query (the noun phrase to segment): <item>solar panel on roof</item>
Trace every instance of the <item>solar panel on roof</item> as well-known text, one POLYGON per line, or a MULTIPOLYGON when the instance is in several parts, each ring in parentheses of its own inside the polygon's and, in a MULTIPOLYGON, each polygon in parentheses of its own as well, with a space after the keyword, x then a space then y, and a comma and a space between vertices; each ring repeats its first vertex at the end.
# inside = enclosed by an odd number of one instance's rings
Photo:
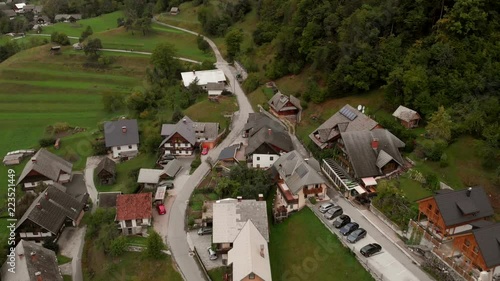
POLYGON ((304 177, 307 173, 308 171, 303 164, 301 165, 297 168, 296 172, 299 176, 300 178, 304 177))
POLYGON ((357 114, 351 111, 349 108, 345 107, 340 110, 340 113, 351 121, 355 119, 357 116, 357 114))

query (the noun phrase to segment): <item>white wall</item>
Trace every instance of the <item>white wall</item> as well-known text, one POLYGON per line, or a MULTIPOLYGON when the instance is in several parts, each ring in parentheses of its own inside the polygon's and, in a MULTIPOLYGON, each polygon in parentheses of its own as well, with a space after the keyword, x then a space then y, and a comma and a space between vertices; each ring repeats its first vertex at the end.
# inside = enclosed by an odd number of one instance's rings
POLYGON ((121 152, 138 151, 138 147, 137 144, 133 144, 130 149, 129 146, 130 145, 116 146, 112 147, 113 158, 117 158, 119 157, 119 153, 121 152), (121 149, 118 149, 119 148, 121 149))
POLYGON ((132 228, 132 234, 138 234, 142 232, 142 225, 152 226, 151 225, 151 220, 146 218, 141 221, 143 221, 141 225, 138 225, 136 221, 137 220, 132 220, 132 227, 127 227, 126 225, 126 221, 119 221, 120 227, 122 229, 122 233, 124 234, 128 234, 128 228, 132 228))
POLYGON ((40 238, 51 237, 52 235, 52 233, 48 232, 39 232, 36 234, 35 234, 32 232, 19 232, 20 238, 40 238))
POLYGON ((252 157, 252 167, 255 168, 270 168, 279 157, 279 155, 273 154, 253 154, 252 157))

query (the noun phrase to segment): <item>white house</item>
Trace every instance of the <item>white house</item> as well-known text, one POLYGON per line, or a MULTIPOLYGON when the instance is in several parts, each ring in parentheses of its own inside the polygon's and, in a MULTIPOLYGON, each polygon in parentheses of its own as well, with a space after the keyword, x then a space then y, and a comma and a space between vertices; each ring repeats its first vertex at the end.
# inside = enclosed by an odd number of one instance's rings
POLYGON ((126 160, 135 157, 138 153, 139 137, 137 120, 133 119, 129 120, 125 119, 120 120, 107 122, 104 125, 104 130, 105 144, 107 148, 111 148, 113 156, 113 158, 121 158, 122 160, 126 160))
POLYGON ((118 195, 116 205, 116 217, 115 221, 119 222, 119 227, 124 235, 145 234, 148 226, 151 226, 152 212, 152 192, 147 193, 131 194, 118 195))
POLYGON ((280 156, 281 155, 275 154, 253 154, 252 157, 252 167, 255 168, 261 168, 266 169, 271 167, 274 163, 280 156))
POLYGON ((220 84, 225 85, 226 81, 226 78, 223 71, 219 69, 215 69, 213 70, 206 70, 198 71, 182 72, 181 74, 184 86, 187 87, 194 81, 197 80, 197 85, 201 86, 203 89, 207 90, 207 84, 211 84, 213 88, 213 84, 220 84))

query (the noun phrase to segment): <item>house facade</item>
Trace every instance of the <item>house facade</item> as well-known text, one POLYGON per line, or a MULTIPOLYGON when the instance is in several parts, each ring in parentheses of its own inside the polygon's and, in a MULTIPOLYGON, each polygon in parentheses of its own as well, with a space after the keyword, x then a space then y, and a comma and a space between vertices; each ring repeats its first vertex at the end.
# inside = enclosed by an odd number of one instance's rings
POLYGON ((165 124, 162 126, 161 135, 164 139, 160 145, 160 149, 162 150, 164 155, 187 156, 193 155, 194 148, 198 146, 206 147, 210 149, 215 147, 218 137, 219 127, 219 123, 203 122, 195 122, 185 115, 177 124, 165 124))
POLYGON ((297 122, 300 122, 301 117, 302 109, 300 102, 301 101, 292 95, 287 96, 278 91, 268 102, 269 108, 271 113, 279 117, 288 117, 292 119, 297 122))
POLYGON ((137 234, 142 235, 146 234, 148 226, 151 226, 152 214, 152 192, 147 193, 131 194, 118 195, 116 201, 116 217, 115 219, 118 223, 123 235, 133 235, 137 234))
POLYGON ((97 176, 101 185, 113 185, 116 180, 116 163, 107 157, 104 157, 98 165, 95 170, 95 173, 97 176))
POLYGON ((252 157, 252 167, 254 168, 258 168, 265 169, 270 168, 273 164, 273 163, 281 156, 277 154, 253 154, 252 157))
POLYGON ((489 200, 488 196, 482 187, 472 187, 464 190, 441 190, 433 196, 417 201, 419 206, 419 212, 417 221, 421 223, 421 226, 432 233, 441 240, 448 238, 453 235, 459 230, 463 231, 464 227, 476 221, 480 221, 493 215, 494 213, 489 200))
POLYGON ((321 200, 325 197, 328 186, 324 177, 322 176, 306 162, 298 152, 294 150, 288 153, 284 154, 274 163, 272 168, 276 178, 278 187, 276 193, 276 202, 275 207, 288 213, 298 211, 304 207, 308 198, 312 196, 321 200))
POLYGON ((69 162, 43 148, 41 148, 27 163, 18 179, 17 185, 22 185, 22 190, 32 190, 33 188, 42 184, 48 184, 57 183, 62 184, 70 182, 72 178, 72 164, 69 162))
POLYGON ((401 123, 405 128, 409 129, 413 128, 418 127, 419 121, 421 120, 421 116, 415 111, 406 107, 400 105, 392 115, 401 122, 401 123))
POLYGON ((121 119, 116 121, 105 122, 104 126, 104 130, 105 144, 107 148, 111 149, 113 158, 120 158, 121 160, 125 160, 133 158, 138 155, 139 138, 139 134, 137 120, 133 119, 129 120, 125 119, 121 119))
POLYGON ((310 139, 321 149, 330 148, 334 147, 336 142, 340 138, 340 134, 344 132, 361 131, 369 131, 378 128, 382 128, 377 122, 367 116, 362 112, 354 108, 348 104, 347 104, 328 119, 309 135, 310 139))
POLYGON ((33 240, 37 242, 41 242, 48 239, 52 240, 56 240, 65 226, 78 226, 84 214, 84 209, 89 197, 86 193, 80 201, 51 184, 41 193, 37 197, 17 223, 16 226, 17 239, 33 240))

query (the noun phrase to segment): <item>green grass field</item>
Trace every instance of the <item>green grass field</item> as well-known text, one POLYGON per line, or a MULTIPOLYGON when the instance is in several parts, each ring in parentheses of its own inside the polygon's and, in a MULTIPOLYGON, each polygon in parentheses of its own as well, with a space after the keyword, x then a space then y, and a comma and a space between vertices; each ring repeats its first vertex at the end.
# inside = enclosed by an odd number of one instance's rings
POLYGON ((46 34, 50 34, 55 31, 62 32, 69 36, 79 37, 84 30, 85 30, 87 26, 91 26, 94 34, 105 31, 113 29, 117 27, 117 19, 123 17, 123 11, 117 11, 112 13, 111 13, 98 16, 98 17, 80 20, 74 23, 58 23, 51 25, 43 27, 42 33, 46 34))
POLYGON ((358 281, 369 280, 374 280, 371 276, 359 263, 349 249, 345 248, 334 234, 327 230, 324 226, 308 207, 293 215, 282 223, 271 226, 269 248, 271 263, 271 267, 273 280, 302 280, 305 276, 307 280, 354 280, 358 281), (303 277, 299 277, 296 272, 299 272, 303 277))
POLYGON ((205 95, 202 99, 182 112, 186 115, 189 116, 192 120, 200 122, 218 122, 223 129, 225 124, 225 122, 230 119, 223 116, 229 113, 229 115, 238 110, 237 102, 235 97, 220 96, 219 102, 213 102, 209 100, 205 95))

